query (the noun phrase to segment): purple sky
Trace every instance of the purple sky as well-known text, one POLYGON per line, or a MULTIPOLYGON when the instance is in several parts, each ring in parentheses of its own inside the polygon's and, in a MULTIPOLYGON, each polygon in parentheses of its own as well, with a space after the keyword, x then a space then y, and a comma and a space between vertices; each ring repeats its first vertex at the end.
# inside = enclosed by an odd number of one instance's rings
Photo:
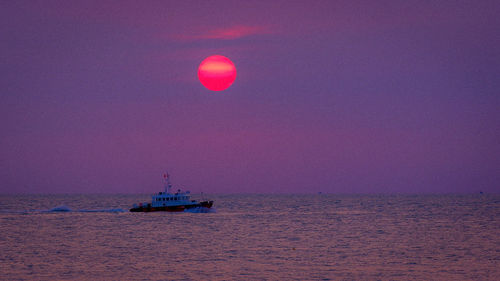
POLYGON ((404 193, 455 192, 500 192, 500 1, 115 1, 0 1, 0 193, 118 193, 149 193, 161 190, 162 171, 168 169, 174 182, 195 192, 218 193, 258 192, 404 193), (204 58, 214 54, 225 55, 236 64, 238 75, 233 85, 224 92, 209 92, 197 79, 197 67, 204 58))

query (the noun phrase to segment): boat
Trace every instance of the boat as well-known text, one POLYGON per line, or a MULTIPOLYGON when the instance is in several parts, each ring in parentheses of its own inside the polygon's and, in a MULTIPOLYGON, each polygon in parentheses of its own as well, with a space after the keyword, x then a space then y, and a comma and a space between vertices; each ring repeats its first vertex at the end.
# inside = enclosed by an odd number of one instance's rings
POLYGON ((143 203, 135 204, 130 210, 130 212, 153 212, 158 211, 177 212, 181 212, 187 209, 201 208, 205 208, 210 209, 213 205, 213 201, 209 200, 199 202, 195 200, 191 200, 191 195, 189 191, 182 192, 179 188, 176 193, 171 193, 172 185, 170 182, 170 177, 167 172, 164 176, 165 191, 152 195, 152 203, 143 203))

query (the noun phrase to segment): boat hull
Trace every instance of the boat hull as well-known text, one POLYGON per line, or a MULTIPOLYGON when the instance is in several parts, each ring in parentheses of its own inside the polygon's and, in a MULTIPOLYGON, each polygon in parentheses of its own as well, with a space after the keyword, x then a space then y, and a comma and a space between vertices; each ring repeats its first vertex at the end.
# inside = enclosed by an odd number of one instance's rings
POLYGON ((153 207, 149 204, 137 207, 130 209, 130 212, 155 212, 159 211, 168 212, 181 212, 187 209, 198 208, 198 207, 211 208, 213 204, 213 201, 204 201, 197 204, 183 205, 169 206, 153 207))

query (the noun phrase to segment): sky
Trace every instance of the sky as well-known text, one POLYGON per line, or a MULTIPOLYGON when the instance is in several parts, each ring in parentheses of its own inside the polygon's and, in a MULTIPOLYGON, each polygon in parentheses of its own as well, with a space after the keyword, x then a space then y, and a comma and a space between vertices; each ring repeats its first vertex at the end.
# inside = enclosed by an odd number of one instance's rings
POLYGON ((153 193, 161 190, 163 172, 168 170, 174 185, 196 192, 219 193, 455 193, 500 193, 500 1, 490 1, 206 1, 0 1, 0 193, 153 193), (207 57, 214 54, 229 57, 237 68, 237 78, 226 91, 212 92, 203 87, 197 76, 198 65, 207 57))

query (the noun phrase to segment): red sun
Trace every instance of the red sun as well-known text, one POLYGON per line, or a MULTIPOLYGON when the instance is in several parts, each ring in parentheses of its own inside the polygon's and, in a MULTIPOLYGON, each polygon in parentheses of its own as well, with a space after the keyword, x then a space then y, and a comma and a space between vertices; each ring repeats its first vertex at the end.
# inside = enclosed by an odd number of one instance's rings
POLYGON ((226 57, 219 55, 212 55, 203 60, 200 65, 198 69, 198 77, 201 83, 208 89, 214 91, 221 91, 226 89, 231 86, 234 81, 236 77, 236 69, 234 63, 226 57))

